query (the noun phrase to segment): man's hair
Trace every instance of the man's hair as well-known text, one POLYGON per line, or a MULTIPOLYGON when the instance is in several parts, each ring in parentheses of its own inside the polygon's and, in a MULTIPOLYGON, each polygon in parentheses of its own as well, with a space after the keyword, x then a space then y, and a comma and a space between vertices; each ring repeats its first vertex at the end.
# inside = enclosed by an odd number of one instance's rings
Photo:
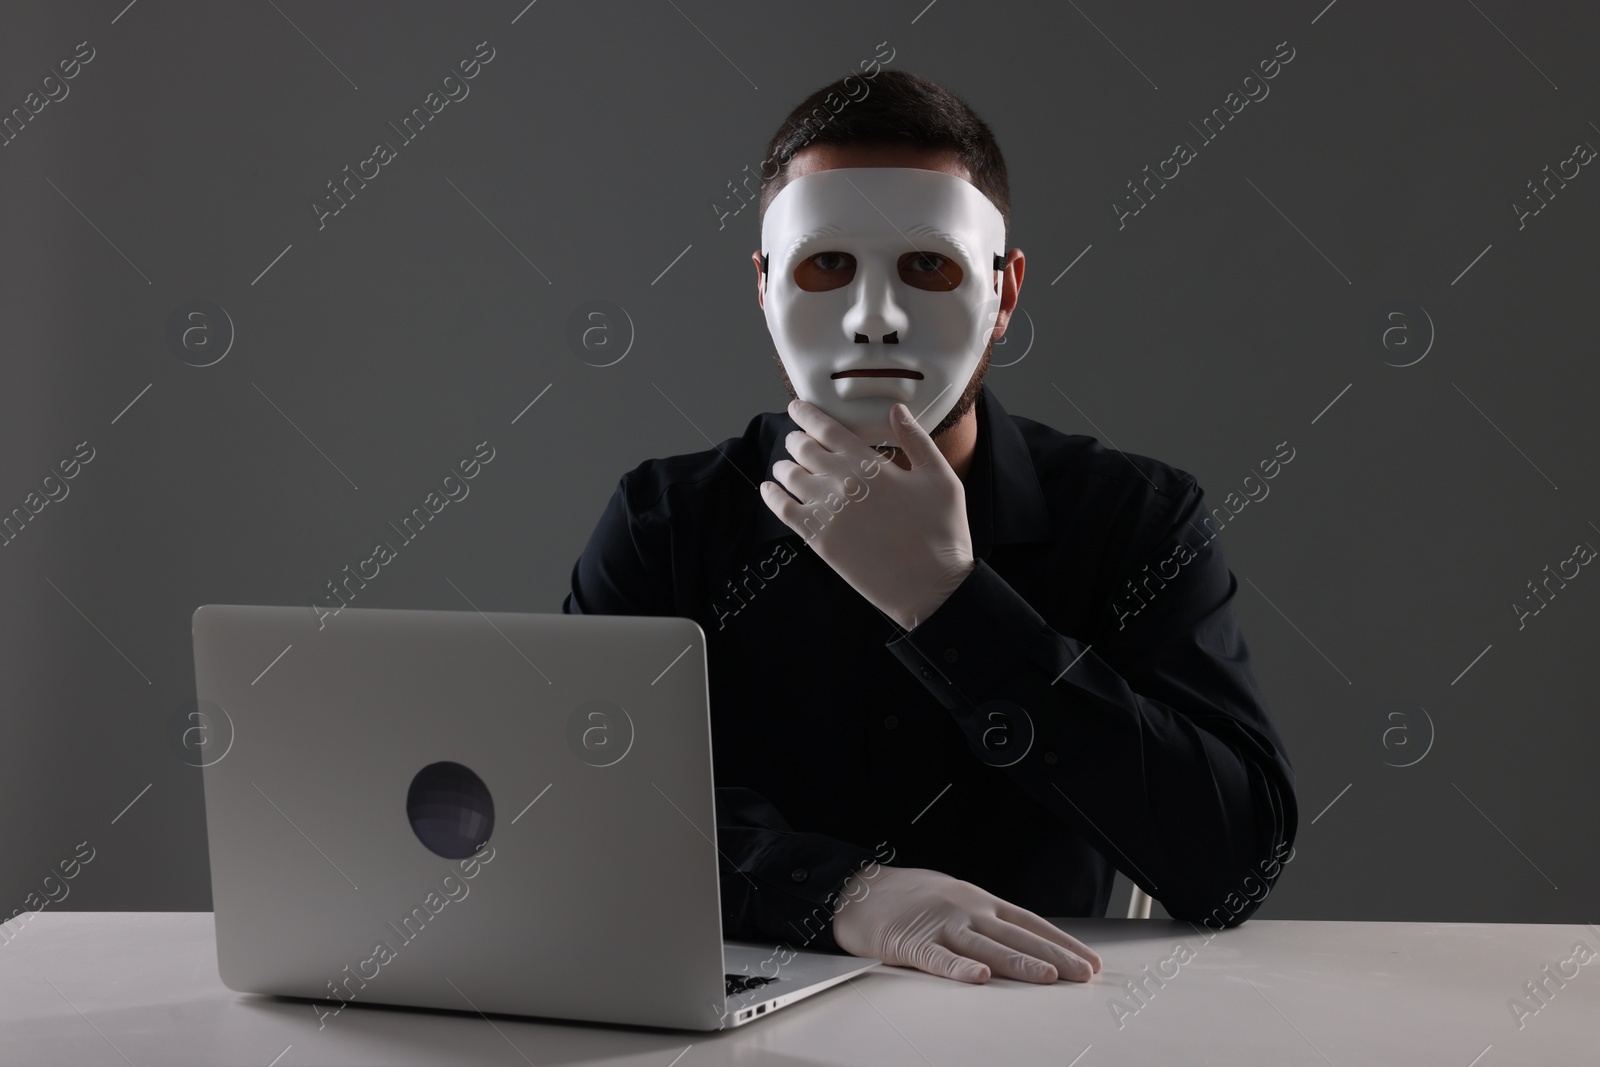
POLYGON ((1010 228, 1008 175, 1003 155, 989 126, 961 98, 928 79, 900 70, 881 70, 872 78, 850 75, 814 91, 789 114, 767 145, 766 159, 778 167, 769 178, 767 165, 761 168, 760 207, 762 220, 771 201, 790 180, 788 170, 792 156, 809 145, 911 145, 932 150, 952 150, 968 171, 971 183, 992 201, 1001 214, 1008 232, 1010 228), (860 84, 866 84, 870 92, 858 98, 860 84), (830 94, 843 105, 828 107, 830 94))

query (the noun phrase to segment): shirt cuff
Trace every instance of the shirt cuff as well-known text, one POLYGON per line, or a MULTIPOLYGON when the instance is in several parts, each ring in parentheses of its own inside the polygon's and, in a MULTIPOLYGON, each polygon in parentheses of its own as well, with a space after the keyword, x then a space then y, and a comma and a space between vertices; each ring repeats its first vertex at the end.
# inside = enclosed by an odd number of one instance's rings
POLYGON ((980 704, 997 692, 1003 679, 1015 678, 1019 669, 1040 670, 1052 657, 1053 646, 1059 643, 1042 616, 981 558, 962 583, 929 617, 912 630, 885 645, 947 709, 955 710, 965 703, 980 704))
POLYGON ((841 951, 832 937, 833 910, 847 878, 879 861, 872 851, 821 834, 790 833, 777 835, 772 847, 759 858, 750 873, 760 887, 752 896, 757 930, 766 938, 787 943, 796 948, 835 952, 841 951))

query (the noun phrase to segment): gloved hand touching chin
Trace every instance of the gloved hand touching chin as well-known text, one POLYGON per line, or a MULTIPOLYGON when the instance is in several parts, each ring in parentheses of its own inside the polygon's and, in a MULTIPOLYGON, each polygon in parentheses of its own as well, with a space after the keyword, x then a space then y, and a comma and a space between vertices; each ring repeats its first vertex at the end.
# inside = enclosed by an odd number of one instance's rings
POLYGON ((840 893, 844 901, 833 918, 833 939, 848 953, 979 985, 995 975, 1046 985, 1059 979, 1087 982, 1103 963, 1096 952, 1029 910, 1013 905, 973 884, 930 869, 882 867, 869 883, 852 873, 840 893))
POLYGON ((917 424, 904 404, 894 404, 888 422, 912 466, 903 471, 814 404, 795 399, 787 410, 802 429, 790 434, 786 444, 796 461, 780 460, 772 466, 775 482, 762 482, 761 491, 768 508, 806 541, 844 580, 906 630, 912 629, 936 610, 965 579, 975 567, 962 482, 926 431, 917 424))

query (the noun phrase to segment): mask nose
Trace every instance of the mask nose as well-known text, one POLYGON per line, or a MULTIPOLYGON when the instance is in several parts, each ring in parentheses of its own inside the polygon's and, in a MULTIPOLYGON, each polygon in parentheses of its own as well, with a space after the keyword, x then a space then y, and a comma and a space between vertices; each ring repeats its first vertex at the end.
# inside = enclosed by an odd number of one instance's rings
POLYGON ((894 277, 884 265, 873 262, 858 262, 857 275, 852 287, 854 298, 842 322, 844 334, 853 343, 875 343, 896 344, 904 340, 909 324, 909 318, 894 296, 894 277))

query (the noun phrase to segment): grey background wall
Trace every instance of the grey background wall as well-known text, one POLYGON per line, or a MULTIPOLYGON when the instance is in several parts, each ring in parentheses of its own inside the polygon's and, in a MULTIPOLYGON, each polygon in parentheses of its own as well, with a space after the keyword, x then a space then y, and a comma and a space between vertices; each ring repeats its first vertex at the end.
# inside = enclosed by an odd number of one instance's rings
POLYGON ((1297 768, 1302 817, 1296 855, 1259 917, 1591 922, 1600 879, 1593 783, 1600 579, 1570 557, 1600 540, 1594 352, 1600 181, 1574 147, 1600 145, 1595 7, 1478 2, 1165 4, 677 3, 229 4, 101 1, 4 5, 0 23, 0 109, 9 114, 86 41, 93 57, 0 147, 0 508, 30 511, 0 553, 0 680, 6 728, 0 751, 0 902, 8 912, 85 839, 97 850, 61 908, 204 910, 210 901, 200 773, 177 757, 170 734, 193 690, 189 616, 199 603, 309 603, 486 439, 497 457, 363 592, 356 605, 558 612, 571 567, 620 474, 646 458, 704 449, 786 402, 752 286, 759 222, 729 186, 759 171, 765 139, 803 94, 877 56, 950 86, 990 121, 1009 157, 1015 205, 1011 241, 1029 257, 1020 318, 988 379, 1009 410, 1194 472, 1216 506, 1255 492, 1222 533, 1259 677, 1297 768), (319 219, 314 204, 483 42, 493 59, 336 215, 319 219), (570 346, 568 327, 593 299, 611 300, 609 349, 570 346), (1140 210, 1127 184, 1157 170, 1181 140, 1196 153, 1140 210), (1529 583, 1564 567, 1570 576, 1535 616, 1529 583), (1268 483, 1243 481, 1284 441, 1295 457, 1268 483), (68 482, 41 482, 84 443, 93 456, 68 482), (1237 112, 1210 142, 1196 129, 1215 107, 1237 112), (1261 61, 1293 51, 1271 81, 1245 83, 1261 61), (200 328, 173 343, 174 317, 200 328))

